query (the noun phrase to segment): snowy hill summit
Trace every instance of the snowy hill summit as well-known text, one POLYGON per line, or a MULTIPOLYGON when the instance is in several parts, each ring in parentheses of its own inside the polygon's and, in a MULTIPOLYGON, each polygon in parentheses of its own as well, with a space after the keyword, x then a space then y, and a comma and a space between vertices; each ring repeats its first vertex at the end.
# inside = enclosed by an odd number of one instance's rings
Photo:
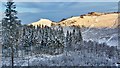
POLYGON ((47 19, 40 19, 39 21, 35 22, 32 23, 33 26, 43 26, 41 25, 45 26, 45 25, 50 27, 53 22, 47 19))
POLYGON ((55 26, 59 25, 64 26, 74 26, 72 25, 83 27, 89 27, 93 28, 91 27, 99 28, 104 27, 113 28, 118 26, 119 25, 118 22, 118 18, 119 12, 104 13, 94 12, 90 12, 90 13, 78 16, 74 16, 70 18, 66 19, 63 19, 59 22, 53 22, 47 19, 41 19, 37 22, 30 23, 34 26, 38 26, 36 25, 40 26, 38 25, 44 25, 45 27, 45 25, 50 27, 51 26, 55 26))

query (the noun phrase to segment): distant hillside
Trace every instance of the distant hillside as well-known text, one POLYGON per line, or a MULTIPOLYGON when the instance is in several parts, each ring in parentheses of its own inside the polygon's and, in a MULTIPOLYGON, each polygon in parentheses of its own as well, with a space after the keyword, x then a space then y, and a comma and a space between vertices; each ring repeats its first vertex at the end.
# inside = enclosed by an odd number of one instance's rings
POLYGON ((47 19, 41 19, 40 21, 32 23, 32 25, 36 26, 37 25, 41 25, 52 26, 50 25, 54 26, 52 25, 56 26, 54 25, 68 26, 74 26, 72 25, 83 27, 94 27, 98 28, 103 27, 109 27, 109 28, 113 27, 117 27, 118 25, 118 17, 119 13, 118 12, 108 13, 104 13, 93 12, 79 16, 73 17, 67 19, 63 19, 62 21, 55 23, 57 22, 53 22, 47 19))
MULTIPOLYGON (((43 26, 41 25, 45 26, 45 25, 50 27, 53 22, 47 19, 40 19, 39 21, 35 22, 32 23, 33 26, 43 26)), ((31 25, 30 23, 29 25, 31 25)))

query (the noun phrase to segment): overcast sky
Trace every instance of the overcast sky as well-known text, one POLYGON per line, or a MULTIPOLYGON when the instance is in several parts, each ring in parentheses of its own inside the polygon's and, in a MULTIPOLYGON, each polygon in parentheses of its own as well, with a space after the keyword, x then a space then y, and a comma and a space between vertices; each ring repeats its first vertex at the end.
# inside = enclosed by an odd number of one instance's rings
MULTIPOLYGON (((64 18, 67 18, 73 16, 78 16, 82 14, 85 14, 89 12, 117 12, 118 10, 118 2, 16 2, 15 4, 17 5, 17 9, 16 9, 18 12, 18 17, 21 19, 22 23, 26 24, 31 23, 37 21, 42 18, 46 18, 51 20, 54 21, 59 21, 64 18)), ((3 5, 5 4, 3 2, 2 4, 2 8, 0 8, 0 13, 1 15, 1 11, 2 13, 5 9, 3 5)))

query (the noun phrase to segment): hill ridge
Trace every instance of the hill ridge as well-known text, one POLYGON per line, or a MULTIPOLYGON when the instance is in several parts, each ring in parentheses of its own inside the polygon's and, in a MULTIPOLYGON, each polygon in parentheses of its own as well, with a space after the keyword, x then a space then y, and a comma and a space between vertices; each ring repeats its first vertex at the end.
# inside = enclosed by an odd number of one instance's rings
POLYGON ((37 22, 31 23, 33 26, 42 25, 44 25, 45 27, 45 25, 50 27, 53 26, 61 25, 62 26, 74 26, 72 25, 83 27, 98 27, 96 28, 103 27, 110 27, 108 28, 117 27, 119 25, 118 22, 118 16, 120 13, 118 12, 111 12, 107 13, 93 12, 89 12, 91 13, 81 15, 79 16, 75 16, 65 19, 62 20, 58 22, 54 22, 48 19, 41 19, 37 22))

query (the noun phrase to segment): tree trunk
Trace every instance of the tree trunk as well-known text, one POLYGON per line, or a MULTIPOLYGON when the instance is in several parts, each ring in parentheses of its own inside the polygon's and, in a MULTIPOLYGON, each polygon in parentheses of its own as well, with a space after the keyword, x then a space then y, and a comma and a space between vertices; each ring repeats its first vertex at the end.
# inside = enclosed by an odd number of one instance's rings
POLYGON ((14 67, 14 53, 13 46, 11 47, 12 51, 11 57, 12 61, 12 68, 14 67))

